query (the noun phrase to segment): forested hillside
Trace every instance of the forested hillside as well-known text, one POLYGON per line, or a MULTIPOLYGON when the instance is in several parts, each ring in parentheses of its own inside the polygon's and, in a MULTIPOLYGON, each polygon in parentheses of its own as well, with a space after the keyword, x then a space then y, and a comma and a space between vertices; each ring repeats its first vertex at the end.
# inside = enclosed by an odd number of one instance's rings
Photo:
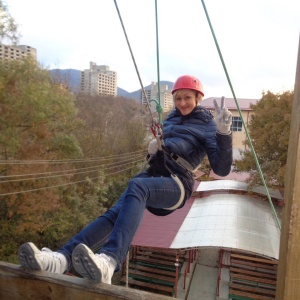
POLYGON ((25 241, 31 241, 39 245, 55 249, 113 204, 121 193, 129 178, 145 164, 145 138, 147 134, 148 115, 145 108, 135 102, 124 98, 104 96, 90 97, 82 95, 75 96, 63 85, 54 80, 49 72, 30 60, 21 62, 15 61, 0 64, 0 105, 1 109, 0 128, 0 172, 1 176, 0 205, 0 260, 15 262, 18 246, 25 241))

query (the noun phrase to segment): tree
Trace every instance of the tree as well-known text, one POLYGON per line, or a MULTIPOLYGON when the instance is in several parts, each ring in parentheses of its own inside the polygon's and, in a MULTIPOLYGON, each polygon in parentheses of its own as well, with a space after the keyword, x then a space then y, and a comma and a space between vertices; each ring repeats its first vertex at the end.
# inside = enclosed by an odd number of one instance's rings
MULTIPOLYGON (((41 245, 46 245, 51 248, 56 248, 111 206, 124 189, 128 179, 138 170, 134 167, 143 155, 130 161, 128 171, 121 173, 123 165, 113 162, 113 171, 106 173, 91 158, 108 155, 126 153, 144 149, 145 128, 140 125, 144 111, 143 107, 133 101, 112 97, 104 96, 93 98, 82 95, 78 99, 69 90, 66 82, 61 82, 61 78, 53 78, 48 70, 44 69, 31 59, 27 58, 21 60, 0 62, 0 236, 0 260, 16 262, 16 253, 20 244, 29 240, 41 245), (94 173, 82 171, 90 169, 91 165, 94 173)), ((0 0, 0 42, 6 40, 13 44, 18 42, 17 26, 3 2, 0 0)))
POLYGON ((112 205, 123 191, 128 180, 137 170, 136 163, 145 157, 143 151, 146 132, 144 127, 139 125, 144 109, 139 105, 129 100, 106 96, 92 98, 82 95, 77 98, 67 87, 51 76, 50 72, 42 68, 35 62, 28 58, 20 61, 9 61, 0 63, 0 213, 0 260, 16 262, 16 255, 19 245, 28 240, 55 249, 112 205), (134 154, 132 159, 126 160, 126 167, 122 164, 125 159, 120 155, 137 151, 141 152, 138 158, 134 154), (110 155, 110 160, 103 159, 104 163, 109 164, 109 168, 102 167, 101 162, 95 159, 110 155))
POLYGON ((16 159, 36 159, 40 157, 44 159, 60 159, 76 157, 81 154, 81 150, 73 134, 75 129, 80 125, 76 118, 75 98, 64 86, 54 83, 48 71, 41 68, 33 61, 29 59, 20 61, 11 61, 0 64, 0 100, 1 108, 0 131, 0 157, 7 160, 16 159))
MULTIPOLYGON (((262 99, 252 106, 253 110, 248 128, 250 137, 266 182, 268 186, 284 187, 284 177, 287 158, 287 154, 290 128, 292 104, 294 93, 290 91, 283 92, 280 94, 274 94, 269 91, 267 93, 263 94, 262 99)), ((243 157, 239 160, 235 160, 236 168, 239 171, 247 171, 251 172, 250 182, 252 185, 257 184, 261 184, 260 176, 257 170, 256 164, 251 150, 247 150, 241 153, 243 157)))
POLYGON ((4 41, 3 40, 8 42, 9 44, 13 44, 13 45, 17 44, 17 43, 19 39, 18 26, 15 21, 10 15, 6 5, 4 4, 2 0, 0 0, 0 42, 4 41))
POLYGON ((76 107, 78 108, 79 116, 84 122, 84 126, 77 133, 77 137, 83 150, 85 156, 90 157, 99 157, 105 155, 119 154, 136 151, 145 148, 144 143, 146 135, 146 130, 141 120, 145 117, 145 111, 141 104, 136 103, 135 101, 126 99, 121 97, 116 97, 105 95, 93 96, 81 95, 77 96, 76 107))
POLYGON ((72 163, 60 163, 61 160, 79 158, 83 154, 75 136, 74 132, 81 123, 77 119, 74 95, 63 86, 54 83, 48 70, 43 69, 34 61, 25 59, 20 61, 7 61, 0 64, 0 157, 1 161, 0 168, 1 179, 0 220, 1 235, 7 235, 3 249, 8 247, 7 253, 11 250, 12 244, 16 247, 27 237, 29 233, 37 238, 44 231, 52 225, 50 215, 61 207, 63 189, 45 189, 45 187, 57 186, 68 184, 72 176, 74 167, 72 163), (61 176, 54 177, 34 174, 53 174, 53 172, 60 172, 61 176), (65 174, 60 171, 65 169, 70 170, 65 174), (25 192, 30 190, 35 192, 25 192))

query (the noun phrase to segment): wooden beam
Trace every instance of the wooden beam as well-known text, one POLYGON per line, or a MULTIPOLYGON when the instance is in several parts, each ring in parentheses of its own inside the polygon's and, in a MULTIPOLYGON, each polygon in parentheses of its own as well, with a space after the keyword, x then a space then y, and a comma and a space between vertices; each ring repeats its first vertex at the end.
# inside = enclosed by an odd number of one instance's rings
POLYGON ((299 43, 295 85, 290 134, 289 139, 287 165, 285 177, 285 185, 284 202, 282 226, 280 245, 277 285, 276 300, 284 300, 299 299, 300 293, 300 139, 299 135, 300 129, 300 35, 299 37, 299 43))
POLYGON ((115 285, 102 284, 94 284, 85 279, 73 276, 55 274, 47 272, 31 272, 23 270, 21 266, 16 265, 4 262, 0 262, 0 299, 11 300, 42 299, 57 300, 55 299, 74 300, 93 300, 97 299, 106 300, 124 299, 131 300, 154 300, 170 300, 170 297, 115 285))

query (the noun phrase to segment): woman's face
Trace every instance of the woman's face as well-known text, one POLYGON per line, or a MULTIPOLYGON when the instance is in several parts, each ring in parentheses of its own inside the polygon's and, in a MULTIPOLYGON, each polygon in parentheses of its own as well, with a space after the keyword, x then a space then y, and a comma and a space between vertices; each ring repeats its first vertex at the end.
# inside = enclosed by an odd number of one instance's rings
POLYGON ((199 97, 196 97, 196 92, 192 90, 188 89, 181 89, 175 92, 174 102, 176 107, 180 111, 182 115, 186 115, 192 112, 192 110, 196 107, 199 100, 199 97))

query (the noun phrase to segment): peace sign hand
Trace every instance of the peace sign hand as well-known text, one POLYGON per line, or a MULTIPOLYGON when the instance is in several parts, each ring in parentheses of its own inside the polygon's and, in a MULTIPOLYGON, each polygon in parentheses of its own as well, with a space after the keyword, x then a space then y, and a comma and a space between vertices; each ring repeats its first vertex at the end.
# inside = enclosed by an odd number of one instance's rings
POLYGON ((215 120, 217 127, 217 131, 221 134, 230 134, 230 127, 232 123, 232 115, 230 111, 225 107, 225 99, 223 96, 221 99, 221 107, 219 107, 217 102, 216 99, 213 100, 215 108, 215 120))

